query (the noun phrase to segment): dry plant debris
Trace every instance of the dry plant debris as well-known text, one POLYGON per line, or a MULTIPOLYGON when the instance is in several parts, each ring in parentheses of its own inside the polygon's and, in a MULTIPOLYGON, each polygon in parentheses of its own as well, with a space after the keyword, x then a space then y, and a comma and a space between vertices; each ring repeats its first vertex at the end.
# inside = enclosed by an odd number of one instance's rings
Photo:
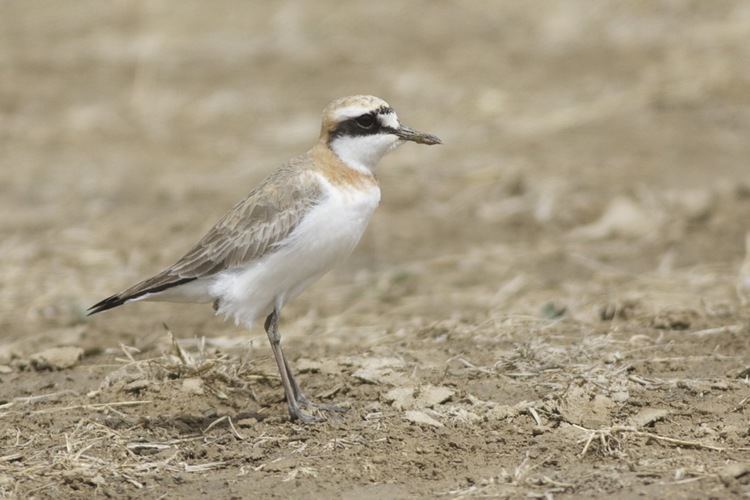
POLYGON ((750 494, 750 284, 750 217, 748 75, 750 20, 747 2, 599 2, 568 0, 563 7, 539 9, 535 2, 431 2, 401 2, 396 10, 381 2, 243 2, 223 0, 175 10, 160 2, 0 2, 0 257, 0 498, 248 498, 662 498, 747 498, 750 494), (285 350, 309 398, 350 408, 340 419, 307 428, 288 421, 263 331, 244 332, 211 316, 209 308, 141 303, 88 320, 83 313, 93 301, 170 263, 282 159, 307 148, 317 131, 319 106, 363 83, 380 87, 408 124, 432 129, 447 140, 440 150, 401 149, 378 169, 383 201, 354 256, 291 304, 282 326, 285 350), (173 327, 180 342, 163 335, 161 320, 173 327), (66 348, 66 358, 48 357, 55 348, 66 348))

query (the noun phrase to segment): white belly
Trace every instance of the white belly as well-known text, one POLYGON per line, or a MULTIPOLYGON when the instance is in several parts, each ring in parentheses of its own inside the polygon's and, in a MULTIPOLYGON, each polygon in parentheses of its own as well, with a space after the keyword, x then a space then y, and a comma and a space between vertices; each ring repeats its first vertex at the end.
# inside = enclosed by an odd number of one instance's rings
POLYGON ((364 189, 342 189, 329 183, 325 178, 321 177, 325 194, 323 200, 315 206, 290 235, 278 245, 278 249, 244 268, 218 274, 210 288, 210 295, 220 300, 218 312, 248 326, 260 316, 269 314, 275 306, 280 308, 351 253, 361 237, 380 199, 380 190, 375 184, 364 189))

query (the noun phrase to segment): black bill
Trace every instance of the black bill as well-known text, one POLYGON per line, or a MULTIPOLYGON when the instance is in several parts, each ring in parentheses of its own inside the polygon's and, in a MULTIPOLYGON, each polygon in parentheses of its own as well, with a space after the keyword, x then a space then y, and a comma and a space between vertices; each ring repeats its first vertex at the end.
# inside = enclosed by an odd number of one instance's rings
POLYGON ((442 141, 437 136, 414 130, 402 124, 395 134, 401 139, 407 141, 411 141, 416 143, 429 145, 442 144, 442 141))

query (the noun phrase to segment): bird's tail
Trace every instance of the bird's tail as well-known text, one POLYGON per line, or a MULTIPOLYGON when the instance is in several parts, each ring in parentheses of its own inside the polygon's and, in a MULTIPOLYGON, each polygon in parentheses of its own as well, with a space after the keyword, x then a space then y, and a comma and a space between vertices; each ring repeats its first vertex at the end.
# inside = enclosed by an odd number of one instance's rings
POLYGON ((128 299, 116 294, 109 297, 95 304, 86 310, 86 315, 89 316, 110 309, 117 307, 124 304, 128 299))
POLYGON ((89 308, 86 313, 89 316, 120 306, 126 303, 143 297, 150 294, 158 293, 167 289, 192 281, 197 279, 193 277, 183 278, 162 274, 141 282, 126 290, 118 294, 113 295, 95 304, 89 308))

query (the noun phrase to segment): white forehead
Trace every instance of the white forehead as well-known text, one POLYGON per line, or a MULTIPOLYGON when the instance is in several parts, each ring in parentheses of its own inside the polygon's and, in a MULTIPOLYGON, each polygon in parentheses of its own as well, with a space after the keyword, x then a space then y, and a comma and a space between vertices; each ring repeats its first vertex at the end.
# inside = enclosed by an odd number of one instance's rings
POLYGON ((379 113, 378 117, 382 125, 388 127, 396 129, 400 128, 400 123, 397 116, 394 111, 390 113, 379 113))
POLYGON ((377 109, 377 107, 359 105, 357 104, 351 104, 353 105, 343 106, 334 110, 332 114, 335 121, 339 122, 348 119, 363 115, 371 112, 377 109))
MULTIPOLYGON (((348 105, 335 110, 332 114, 332 116, 335 122, 339 122, 373 112, 380 107, 375 108, 361 105, 348 105)), ((382 124, 388 126, 396 128, 399 126, 399 121, 395 112, 391 111, 390 113, 379 113, 378 115, 382 124)))

